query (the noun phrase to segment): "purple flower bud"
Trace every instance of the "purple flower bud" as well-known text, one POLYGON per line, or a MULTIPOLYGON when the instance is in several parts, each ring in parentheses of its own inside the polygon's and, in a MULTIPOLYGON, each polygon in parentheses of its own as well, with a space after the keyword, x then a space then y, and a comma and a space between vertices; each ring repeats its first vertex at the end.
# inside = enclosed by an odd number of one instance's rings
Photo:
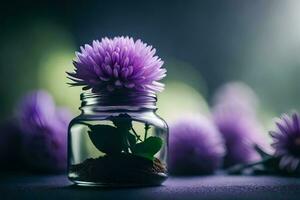
POLYGON ((179 119, 170 125, 169 148, 169 169, 172 174, 181 175, 204 174, 208 174, 212 173, 221 165, 223 156, 225 152, 224 147, 223 141, 218 130, 210 120, 201 116, 187 116, 179 119))
POLYGON ((251 119, 242 118, 232 115, 229 113, 223 114, 223 115, 215 113, 215 122, 223 137, 225 141, 226 149, 226 154, 224 160, 224 167, 226 167, 237 164, 243 163, 247 163, 259 160, 259 156, 255 149, 255 145, 262 146, 264 139, 261 134, 262 134, 262 130, 260 129, 260 125, 255 121, 249 120, 251 119))
POLYGON ((36 171, 57 172, 65 170, 67 165, 67 130, 68 124, 71 118, 71 114, 66 109, 56 108, 55 104, 51 96, 46 91, 35 91, 37 92, 32 92, 25 96, 20 105, 18 112, 20 123, 20 127, 23 133, 22 148, 22 156, 27 166, 31 169, 36 171))
POLYGON ((256 112, 259 102, 258 97, 257 97, 255 92, 249 86, 242 82, 230 82, 220 87, 215 94, 213 100, 214 110, 222 110, 222 112, 227 111, 231 113, 234 113, 234 115, 238 115, 242 117, 256 117, 256 112))
POLYGON ((256 117, 256 111, 258 103, 258 100, 253 90, 243 83, 234 82, 225 85, 218 90, 214 97, 213 114, 214 120, 225 141, 227 151, 224 160, 224 167, 227 167, 236 164, 253 162, 260 158, 254 147, 257 145, 263 148, 266 147, 266 139, 263 134, 263 129, 256 117))

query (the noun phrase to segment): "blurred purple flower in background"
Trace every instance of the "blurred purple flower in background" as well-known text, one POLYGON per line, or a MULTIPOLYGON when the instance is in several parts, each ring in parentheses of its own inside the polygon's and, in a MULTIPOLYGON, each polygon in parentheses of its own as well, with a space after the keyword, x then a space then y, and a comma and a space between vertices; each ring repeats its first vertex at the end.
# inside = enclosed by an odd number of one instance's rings
POLYGON ((55 120, 56 114, 56 110, 55 103, 53 99, 50 94, 49 94, 45 91, 40 90, 40 91, 29 92, 27 95, 22 98, 19 106, 17 112, 18 117, 20 120, 21 126, 24 131, 29 132, 36 132, 36 130, 40 130, 41 128, 46 127, 53 123, 56 119, 55 120))
POLYGON ((224 161, 224 167, 227 167, 236 164, 253 162, 258 160, 261 158, 254 148, 256 144, 262 148, 266 147, 266 139, 263 134, 263 129, 257 118, 256 109, 257 111, 258 100, 251 88, 243 83, 234 82, 225 85, 218 90, 214 97, 213 114, 214 120, 224 138, 227 152, 224 161))
POLYGON ((67 130, 68 124, 71 119, 71 114, 66 109, 56 108, 55 104, 51 96, 46 91, 36 91, 30 93, 22 100, 18 111, 18 115, 23 136, 22 143, 22 156, 25 163, 31 170, 50 172, 57 172, 65 170, 67 165, 67 130))
POLYGON ((214 95, 213 100, 213 109, 216 110, 222 110, 223 112, 227 112, 234 113, 234 115, 238 115, 242 117, 248 117, 246 118, 252 117, 256 118, 256 113, 258 106, 259 102, 258 98, 255 93, 249 86, 242 82, 230 82, 226 84, 225 84, 218 89, 214 95))
POLYGON ((99 42, 98 40, 94 41, 92 45, 86 45, 81 48, 81 52, 76 52, 77 59, 73 61, 75 68, 75 72, 68 72, 69 78, 75 82, 70 85, 77 86, 84 86, 84 89, 92 89, 92 92, 98 92, 107 91, 112 92, 120 89, 130 91, 148 91, 157 92, 163 90, 164 84, 157 82, 166 76, 166 70, 162 67, 163 61, 155 55, 156 51, 155 49, 139 40, 134 41, 133 38, 125 37, 116 37, 112 39, 104 38, 99 42))
POLYGON ((212 122, 206 118, 201 116, 185 116, 170 124, 169 153, 169 165, 170 173, 177 175, 186 175, 209 174, 214 172, 222 163, 222 159, 225 152, 224 147, 223 141, 219 132, 212 122))
POLYGON ((273 139, 272 147, 275 149, 274 156, 280 158, 279 167, 282 170, 286 170, 290 172, 296 172, 294 171, 300 172, 299 166, 300 162, 300 117, 298 113, 294 113, 290 116, 285 114, 280 118, 276 124, 277 126, 277 131, 271 131, 270 134, 273 139))
POLYGON ((237 117, 228 113, 223 115, 219 114, 215 114, 215 122, 221 133, 225 141, 226 147, 226 154, 224 160, 224 167, 226 167, 237 164, 244 163, 248 163, 259 160, 259 155, 255 149, 255 145, 261 146, 262 141, 262 137, 258 136, 263 132, 260 128, 260 124, 257 124, 257 122, 242 118, 237 117))

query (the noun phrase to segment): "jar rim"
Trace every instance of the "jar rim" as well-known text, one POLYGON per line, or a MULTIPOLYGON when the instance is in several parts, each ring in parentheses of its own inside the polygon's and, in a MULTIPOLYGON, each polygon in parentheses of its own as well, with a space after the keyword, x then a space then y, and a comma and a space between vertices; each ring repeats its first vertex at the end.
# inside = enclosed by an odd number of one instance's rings
POLYGON ((85 91, 80 94, 80 99, 82 100, 88 98, 96 98, 118 96, 126 96, 133 97, 144 96, 148 97, 157 98, 157 97, 156 93, 152 92, 141 91, 127 92, 115 92, 105 93, 97 92, 97 93, 90 91, 85 91))
POLYGON ((95 93, 90 91, 86 91, 82 93, 81 93, 80 97, 81 101, 81 105, 80 109, 81 109, 88 106, 95 106, 104 108, 105 107, 109 107, 110 109, 124 107, 128 107, 126 108, 132 107, 141 108, 156 109, 156 105, 157 99, 156 93, 152 92, 137 91, 133 92, 122 92, 100 93, 95 93))

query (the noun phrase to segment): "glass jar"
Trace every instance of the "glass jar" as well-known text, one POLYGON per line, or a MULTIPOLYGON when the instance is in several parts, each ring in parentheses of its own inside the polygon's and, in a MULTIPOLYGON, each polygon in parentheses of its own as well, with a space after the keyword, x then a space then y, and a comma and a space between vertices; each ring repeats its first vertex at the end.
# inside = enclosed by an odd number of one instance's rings
POLYGON ((70 122, 68 134, 68 178, 77 185, 86 186, 129 186, 160 185, 167 177, 167 152, 168 130, 167 125, 164 120, 156 114, 156 98, 155 94, 146 94, 138 93, 122 95, 123 94, 106 95, 91 93, 83 93, 81 96, 81 114, 75 118, 70 122))

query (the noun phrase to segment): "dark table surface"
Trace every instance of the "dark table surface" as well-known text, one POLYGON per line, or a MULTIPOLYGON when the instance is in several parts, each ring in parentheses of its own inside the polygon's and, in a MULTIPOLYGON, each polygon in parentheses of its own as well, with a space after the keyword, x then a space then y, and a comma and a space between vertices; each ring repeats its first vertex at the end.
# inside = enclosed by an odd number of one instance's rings
POLYGON ((134 199, 145 200, 149 199, 153 200, 166 199, 182 199, 186 200, 191 199, 270 199, 274 200, 279 199, 287 200, 288 199, 295 199, 300 200, 300 178, 270 177, 272 176, 258 176, 254 177, 248 176, 226 176, 222 175, 216 176, 188 177, 172 177, 167 180, 163 186, 155 187, 133 188, 88 188, 76 187, 70 183, 64 175, 50 175, 46 176, 36 175, 13 174, 9 173, 0 175, 0 199, 52 199, 96 199, 100 200, 109 199, 134 199))

